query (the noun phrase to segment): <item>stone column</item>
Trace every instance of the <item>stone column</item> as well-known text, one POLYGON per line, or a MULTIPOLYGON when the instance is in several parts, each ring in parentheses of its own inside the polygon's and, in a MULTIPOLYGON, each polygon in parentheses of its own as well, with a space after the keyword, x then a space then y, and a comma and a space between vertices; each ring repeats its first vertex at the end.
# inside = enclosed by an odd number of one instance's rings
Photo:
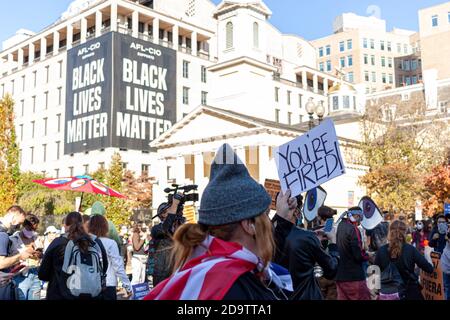
POLYGON ((56 56, 59 52, 60 47, 59 49, 60 36, 58 31, 55 31, 53 34, 53 55, 56 56))
POLYGON ((47 53, 47 41, 45 37, 42 37, 40 41, 40 60, 42 61, 44 60, 47 53))
POLYGON ((195 184, 201 184, 203 179, 204 179, 204 168, 203 155, 202 153, 198 153, 194 155, 194 168, 195 184))
POLYGON ((102 12, 99 10, 97 10, 95 16, 95 36, 98 37, 101 35, 102 31, 103 22, 102 19, 102 12))
POLYGON ((159 44, 159 20, 158 18, 154 18, 153 23, 153 42, 157 44, 159 44))
POLYGON ((32 65, 34 63, 35 55, 35 47, 34 43, 30 43, 29 46, 29 65, 32 65))
POLYGON ((117 31, 118 27, 118 10, 117 3, 112 3, 111 6, 111 15, 110 19, 111 31, 117 31))
POLYGON ((176 169, 175 167, 176 173, 175 171, 176 176, 175 176, 177 184, 184 184, 186 179, 185 172, 185 159, 183 155, 179 155, 176 159, 176 169))
POLYGON ((176 50, 178 50, 179 46, 178 40, 179 36, 179 27, 176 25, 174 25, 172 29, 173 41, 173 48, 176 50))
POLYGON ((81 18, 81 22, 80 39, 80 43, 84 43, 86 42, 87 34, 87 19, 85 18, 81 18))
POLYGON ((21 49, 18 49, 18 68, 21 69, 22 69, 24 62, 24 52, 23 48, 19 48, 21 49))
POLYGON ((69 24, 67 27, 67 31, 66 46, 67 50, 71 49, 72 48, 73 36, 73 28, 72 24, 69 24))
POLYGON ((258 161, 259 171, 259 181, 263 185, 268 176, 269 172, 268 173, 269 168, 269 164, 270 160, 269 155, 270 154, 269 149, 270 147, 265 145, 261 145, 260 147, 259 145, 259 157, 258 161))
POLYGON ((132 16, 132 36, 137 38, 139 35, 139 12, 137 11, 133 11, 132 16))
POLYGON ((197 32, 193 31, 195 32, 192 32, 191 37, 192 55, 196 56, 197 54, 198 49, 197 46, 197 32))

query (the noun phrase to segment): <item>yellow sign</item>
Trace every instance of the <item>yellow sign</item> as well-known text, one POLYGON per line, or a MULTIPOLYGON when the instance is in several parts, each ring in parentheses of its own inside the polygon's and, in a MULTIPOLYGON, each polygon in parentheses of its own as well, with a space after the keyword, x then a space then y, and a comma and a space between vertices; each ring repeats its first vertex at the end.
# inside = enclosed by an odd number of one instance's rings
POLYGON ((422 293, 426 300, 444 300, 443 272, 441 268, 440 259, 441 255, 435 252, 431 252, 431 257, 434 268, 434 272, 430 274, 426 273, 422 271, 421 274, 421 283, 423 287, 422 293))
POLYGON ((193 224, 197 223, 196 218, 196 214, 195 207, 191 205, 192 206, 185 206, 183 212, 183 214, 187 221, 187 223, 191 223, 193 224))

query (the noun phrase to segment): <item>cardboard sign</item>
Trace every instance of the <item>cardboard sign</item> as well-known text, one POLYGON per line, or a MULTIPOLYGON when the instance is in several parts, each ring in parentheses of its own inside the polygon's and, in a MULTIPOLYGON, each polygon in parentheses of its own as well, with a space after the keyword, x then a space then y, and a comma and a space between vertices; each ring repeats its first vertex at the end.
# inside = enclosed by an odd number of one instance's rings
POLYGON ((150 291, 148 283, 144 283, 135 285, 132 286, 133 296, 133 300, 143 300, 144 297, 148 295, 150 291))
POLYGON ((289 188, 292 192, 292 196, 296 196, 300 194, 308 191, 338 176, 345 174, 345 168, 339 145, 333 121, 328 118, 320 125, 303 135, 275 149, 274 156, 276 162, 282 190, 286 192, 289 188))
POLYGON ((375 203, 370 197, 364 196, 360 201, 358 205, 361 209, 363 212, 364 217, 361 223, 364 229, 368 230, 372 230, 373 229, 379 224, 383 221, 383 218, 380 210, 375 203))
POLYGON ((264 186, 267 192, 268 192, 272 199, 272 202, 270 208, 272 210, 276 210, 276 199, 277 195, 281 190, 281 188, 280 181, 276 180, 266 179, 265 182, 264 186))
POLYGON ((325 202, 327 196, 327 192, 323 188, 319 186, 319 187, 313 189, 307 192, 303 207, 304 218, 305 217, 307 221, 311 222, 317 217, 319 208, 323 206, 325 202))
POLYGON ((441 256, 440 253, 432 252, 431 257, 432 263, 434 267, 434 272, 430 274, 421 271, 421 283, 423 287, 422 293, 426 300, 445 300, 444 296, 443 273, 441 267, 440 260, 441 256))

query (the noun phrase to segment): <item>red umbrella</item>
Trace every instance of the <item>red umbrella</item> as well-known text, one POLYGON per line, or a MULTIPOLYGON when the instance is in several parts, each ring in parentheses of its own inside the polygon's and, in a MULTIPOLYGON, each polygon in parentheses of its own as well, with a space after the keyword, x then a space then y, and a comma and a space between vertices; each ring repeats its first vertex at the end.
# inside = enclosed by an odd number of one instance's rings
POLYGON ((71 191, 82 192, 82 196, 85 193, 89 193, 105 195, 107 196, 121 198, 126 198, 125 196, 111 188, 102 183, 97 181, 89 176, 85 175, 83 176, 79 176, 64 178, 53 178, 38 180, 33 180, 33 182, 37 183, 51 189, 71 191))

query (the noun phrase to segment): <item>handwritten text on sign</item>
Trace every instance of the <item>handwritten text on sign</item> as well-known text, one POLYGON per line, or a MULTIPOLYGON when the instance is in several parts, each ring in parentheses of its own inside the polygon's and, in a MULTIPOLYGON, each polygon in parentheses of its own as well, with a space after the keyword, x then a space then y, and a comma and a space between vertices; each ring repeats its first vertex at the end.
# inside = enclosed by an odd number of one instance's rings
POLYGON ((331 120, 325 120, 321 125, 316 127, 307 133, 288 143, 281 146, 275 150, 275 159, 283 193, 290 189, 292 192, 292 196, 296 196, 304 192, 306 192, 338 176, 345 174, 345 168, 338 142, 334 125, 331 120))

